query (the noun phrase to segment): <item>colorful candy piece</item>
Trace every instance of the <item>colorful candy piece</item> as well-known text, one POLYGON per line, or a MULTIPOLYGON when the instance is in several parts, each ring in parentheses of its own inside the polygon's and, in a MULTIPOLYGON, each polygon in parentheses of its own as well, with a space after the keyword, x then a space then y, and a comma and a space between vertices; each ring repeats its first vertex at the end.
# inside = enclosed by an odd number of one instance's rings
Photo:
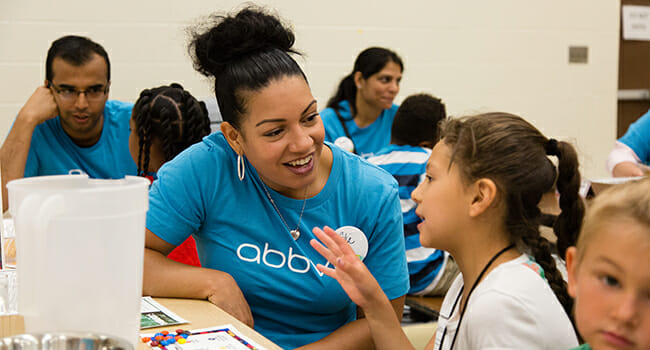
POLYGON ((180 344, 184 344, 186 343, 186 339, 184 338, 182 338, 178 340, 179 345, 180 344))

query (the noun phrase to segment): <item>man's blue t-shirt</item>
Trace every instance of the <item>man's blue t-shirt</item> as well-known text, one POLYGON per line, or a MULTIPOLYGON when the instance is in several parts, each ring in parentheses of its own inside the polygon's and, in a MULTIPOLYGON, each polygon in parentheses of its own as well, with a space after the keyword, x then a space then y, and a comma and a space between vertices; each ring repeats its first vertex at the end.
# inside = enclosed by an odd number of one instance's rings
POLYGON ((369 162, 379 166, 394 176, 399 185, 399 194, 403 217, 405 246, 410 277, 410 286, 409 294, 414 294, 434 288, 439 273, 445 262, 445 252, 437 249, 422 247, 420 240, 420 233, 416 226, 423 221, 415 213, 417 205, 411 198, 411 194, 421 181, 426 172, 426 165, 431 153, 430 149, 416 146, 392 144, 378 151, 374 157, 368 158, 369 162))
POLYGON ((650 165, 650 109, 649 111, 638 119, 638 120, 631 124, 626 132, 619 140, 620 141, 632 149, 639 158, 643 164, 650 165))
POLYGON ((314 236, 311 228, 327 226, 334 228, 351 225, 364 232, 368 242, 368 253, 364 261, 390 300, 405 295, 409 286, 404 249, 402 218, 396 182, 388 173, 337 147, 326 144, 333 152, 333 165, 326 184, 319 194, 305 201, 288 198, 266 187, 283 217, 292 230, 299 221, 301 236, 295 241, 267 196, 256 170, 245 160, 245 178, 241 182, 237 175, 237 155, 228 144, 221 132, 216 132, 186 150, 161 168, 150 192, 150 206, 147 216, 147 228, 170 244, 179 245, 190 235, 195 235, 201 266, 229 273, 236 281, 250 306, 254 317, 256 330, 283 348, 294 348, 319 340, 344 325, 356 319, 356 307, 335 280, 319 272, 314 265, 325 264, 326 260, 310 246, 309 242, 314 236))
MULTIPOLYGON (((392 124, 398 105, 393 104, 391 108, 383 110, 378 118, 371 124, 362 128, 358 127, 351 114, 349 103, 346 100, 339 103, 340 108, 339 112, 344 121, 355 147, 356 153, 365 158, 369 157, 382 148, 390 145, 392 124)), ((320 114, 326 131, 325 140, 334 143, 337 138, 342 137, 347 137, 342 125, 334 109, 330 108, 325 108, 320 114)))
POLYGON ((129 149, 129 140, 130 130, 129 121, 134 103, 129 103, 112 100, 107 100, 103 113, 104 121, 101 136, 97 143, 89 147, 80 147, 76 145, 63 129, 58 116, 37 126, 34 131, 25 168, 24 177, 67 174, 72 170, 81 170, 93 178, 113 179, 122 178, 126 175, 137 175, 137 167, 131 156, 129 149))

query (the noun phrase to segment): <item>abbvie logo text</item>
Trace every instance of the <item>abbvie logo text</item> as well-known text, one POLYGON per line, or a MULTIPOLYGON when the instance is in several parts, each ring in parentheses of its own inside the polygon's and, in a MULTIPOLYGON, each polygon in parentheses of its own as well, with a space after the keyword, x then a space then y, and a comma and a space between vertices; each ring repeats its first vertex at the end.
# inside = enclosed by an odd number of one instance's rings
POLYGON ((269 244, 265 243, 263 248, 251 243, 242 243, 237 250, 237 255, 240 260, 253 263, 262 264, 272 268, 280 269, 286 267, 293 272, 303 274, 308 272, 312 266, 321 277, 323 273, 317 270, 315 265, 311 260, 304 256, 293 253, 293 248, 289 247, 287 253, 277 250, 269 248, 269 244))

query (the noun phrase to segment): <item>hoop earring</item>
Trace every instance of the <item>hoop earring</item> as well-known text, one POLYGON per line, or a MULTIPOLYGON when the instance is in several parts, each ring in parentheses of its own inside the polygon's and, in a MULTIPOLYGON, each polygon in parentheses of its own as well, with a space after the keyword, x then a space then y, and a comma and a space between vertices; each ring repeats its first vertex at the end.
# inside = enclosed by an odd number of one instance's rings
POLYGON ((245 166, 244 161, 241 155, 238 154, 237 159, 237 165, 238 177, 240 181, 244 181, 243 180, 245 176, 245 166))

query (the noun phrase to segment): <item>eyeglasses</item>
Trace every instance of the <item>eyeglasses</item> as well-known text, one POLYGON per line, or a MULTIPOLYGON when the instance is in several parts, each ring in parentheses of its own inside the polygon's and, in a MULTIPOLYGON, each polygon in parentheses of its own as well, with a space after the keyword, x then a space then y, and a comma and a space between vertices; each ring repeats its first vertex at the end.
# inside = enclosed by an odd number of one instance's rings
POLYGON ((91 102, 95 102, 101 100, 108 91, 108 86, 101 85, 89 87, 88 89, 84 90, 77 90, 72 88, 64 87, 59 87, 48 81, 48 87, 51 87, 59 96, 63 100, 67 102, 71 102, 76 100, 80 94, 84 94, 86 99, 91 102))

